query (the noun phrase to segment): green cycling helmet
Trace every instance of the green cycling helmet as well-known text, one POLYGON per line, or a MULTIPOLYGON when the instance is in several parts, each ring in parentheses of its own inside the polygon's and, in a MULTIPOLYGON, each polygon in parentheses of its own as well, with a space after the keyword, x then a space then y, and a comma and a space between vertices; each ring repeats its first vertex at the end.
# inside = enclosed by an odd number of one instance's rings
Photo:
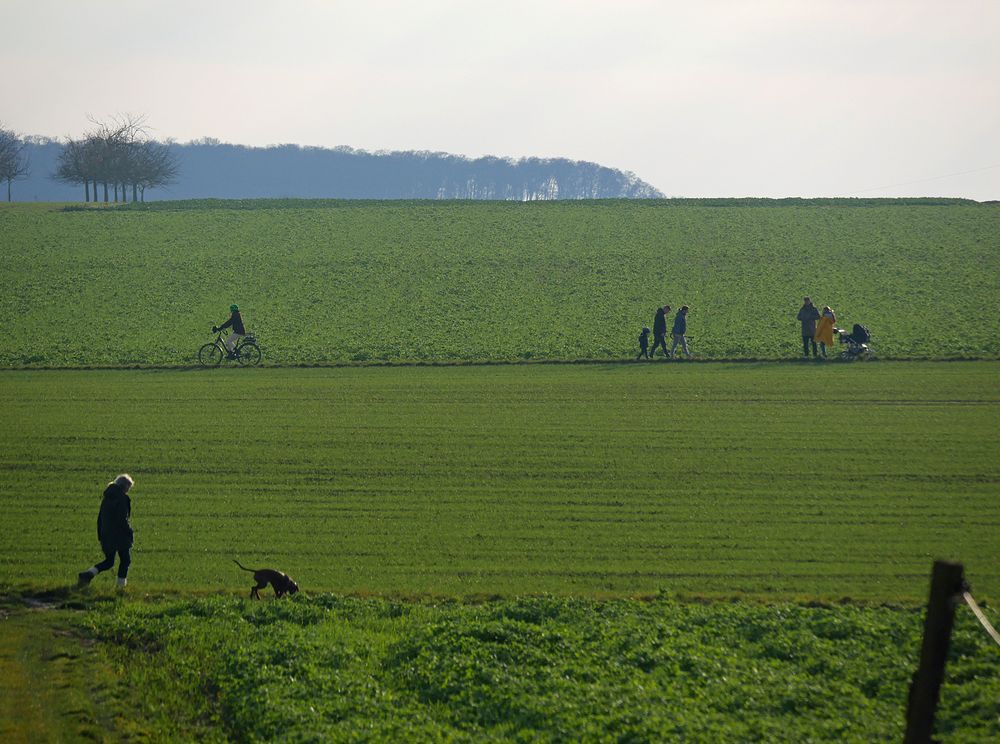
POLYGON ((236 312, 240 310, 236 304, 232 304, 230 307, 230 311, 232 312, 236 312))

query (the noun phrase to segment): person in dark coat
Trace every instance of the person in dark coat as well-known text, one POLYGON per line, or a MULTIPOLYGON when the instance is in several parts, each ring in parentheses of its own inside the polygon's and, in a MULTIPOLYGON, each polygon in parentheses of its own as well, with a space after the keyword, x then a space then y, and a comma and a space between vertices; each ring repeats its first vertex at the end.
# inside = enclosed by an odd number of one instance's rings
POLYGON ((636 358, 638 360, 644 357, 647 359, 651 358, 648 350, 650 329, 647 327, 643 327, 638 339, 640 348, 640 352, 636 358))
POLYGON ((674 356, 678 344, 681 344, 684 354, 689 358, 692 356, 687 346, 686 333, 686 321, 689 310, 688 306, 684 305, 678 311, 676 315, 672 330, 672 334, 673 340, 671 350, 671 356, 674 356))
POLYGON ((227 328, 232 327, 232 332, 225 338, 225 343, 228 353, 228 358, 235 358, 235 348, 238 342, 246 335, 246 331, 239 308, 235 303, 230 306, 231 316, 223 325, 217 327, 213 326, 213 333, 219 332, 227 328))
POLYGON ((669 357, 669 352, 666 345, 667 323, 666 317, 670 310, 670 305, 665 305, 657 310, 654 318, 653 329, 654 343, 650 354, 650 358, 655 357, 655 352, 658 346, 662 346, 663 352, 665 357, 669 357))
POLYGON ((97 521, 97 535, 105 556, 105 560, 78 574, 78 586, 87 586, 98 573, 111 569, 114 565, 116 553, 119 559, 118 576, 118 586, 121 590, 126 586, 134 535, 130 520, 131 512, 131 502, 128 493, 135 481, 127 474, 122 474, 106 486, 97 521))
POLYGON ((816 326, 817 322, 820 318, 820 314, 818 310, 811 301, 810 297, 804 297, 804 304, 798 313, 797 318, 801 323, 801 328, 804 358, 809 356, 809 345, 811 344, 813 357, 817 357, 817 345, 815 339, 816 326))

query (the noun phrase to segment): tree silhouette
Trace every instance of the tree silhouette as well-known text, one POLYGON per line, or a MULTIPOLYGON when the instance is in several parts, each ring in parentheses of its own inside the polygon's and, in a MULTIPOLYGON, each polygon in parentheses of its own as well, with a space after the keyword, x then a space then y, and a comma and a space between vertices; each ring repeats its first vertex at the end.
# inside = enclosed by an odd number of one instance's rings
POLYGON ((626 199, 664 198, 660 192, 631 173, 590 162, 555 158, 513 158, 490 156, 473 159, 441 152, 415 151, 372 152, 345 147, 327 148, 283 144, 256 148, 230 144, 207 138, 185 143, 157 141, 145 135, 116 138, 116 128, 110 121, 75 139, 27 138, 34 170, 56 179, 45 182, 42 177, 31 176, 23 188, 42 200, 72 200, 76 186, 82 186, 84 199, 100 200, 102 184, 108 184, 107 200, 114 199, 113 184, 118 183, 119 199, 123 198, 123 183, 129 186, 126 196, 135 202, 163 196, 163 187, 171 184, 170 199, 239 199, 272 198, 525 200, 626 199), (128 159, 112 158, 116 148, 123 148, 128 159), (108 160, 118 165, 112 173, 108 160), (176 180, 182 169, 183 181, 176 180))
POLYGON ((93 200, 98 201, 98 184, 103 185, 103 201, 108 202, 112 193, 115 201, 128 202, 128 191, 131 186, 132 201, 143 199, 147 188, 166 185, 176 179, 179 164, 168 146, 149 139, 144 117, 125 115, 106 123, 91 120, 97 127, 79 140, 69 138, 58 158, 54 178, 65 183, 84 186, 86 202, 91 200, 90 186, 93 185, 93 200))
POLYGON ((26 149, 28 144, 15 132, 4 128, 0 122, 0 179, 7 182, 7 201, 11 202, 11 186, 13 181, 26 176, 30 173, 30 164, 26 149))

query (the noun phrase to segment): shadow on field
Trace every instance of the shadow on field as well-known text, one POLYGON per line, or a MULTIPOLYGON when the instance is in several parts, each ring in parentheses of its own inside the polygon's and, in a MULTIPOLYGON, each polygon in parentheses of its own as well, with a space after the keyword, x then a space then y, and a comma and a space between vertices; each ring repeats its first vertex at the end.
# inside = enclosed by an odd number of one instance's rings
POLYGON ((115 593, 95 593, 92 588, 79 589, 74 585, 49 588, 16 589, 6 588, 0 590, 0 608, 7 610, 24 609, 57 610, 61 609, 78 610, 90 608, 97 604, 119 601, 123 595, 115 593))

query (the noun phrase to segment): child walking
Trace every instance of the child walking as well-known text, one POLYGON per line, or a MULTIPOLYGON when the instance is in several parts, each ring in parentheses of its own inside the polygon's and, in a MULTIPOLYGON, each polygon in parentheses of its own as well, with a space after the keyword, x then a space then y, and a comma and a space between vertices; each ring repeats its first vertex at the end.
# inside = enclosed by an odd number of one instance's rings
POLYGON ((643 327, 641 332, 638 338, 640 350, 636 360, 643 358, 649 359, 650 357, 648 349, 650 329, 647 327, 643 327))

